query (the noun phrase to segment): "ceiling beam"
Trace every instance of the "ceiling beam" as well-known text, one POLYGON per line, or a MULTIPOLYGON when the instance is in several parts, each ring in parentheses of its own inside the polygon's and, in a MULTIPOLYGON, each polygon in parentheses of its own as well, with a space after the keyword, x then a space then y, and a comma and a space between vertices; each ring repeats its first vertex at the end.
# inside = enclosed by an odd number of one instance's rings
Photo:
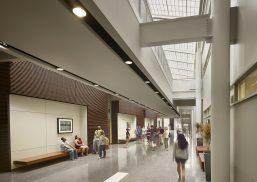
POLYGON ((143 47, 158 46, 179 43, 196 42, 200 41, 209 40, 211 36, 210 20, 209 15, 201 15, 199 16, 184 17, 173 19, 161 21, 149 22, 140 24, 140 38, 141 46, 143 47))

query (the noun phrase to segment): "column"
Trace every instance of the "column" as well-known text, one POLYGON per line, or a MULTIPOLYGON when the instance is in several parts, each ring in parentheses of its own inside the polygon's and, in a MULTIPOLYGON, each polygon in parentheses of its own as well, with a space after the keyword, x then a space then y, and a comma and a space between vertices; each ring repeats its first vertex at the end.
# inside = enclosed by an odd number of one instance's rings
POLYGON ((213 32, 212 47, 211 76, 211 125, 212 129, 211 150, 211 182, 230 182, 230 115, 230 71, 230 42, 229 38, 230 32, 229 33, 230 17, 230 0, 212 0, 213 25, 212 26, 213 32))
POLYGON ((197 123, 201 123, 202 121, 202 87, 202 53, 201 48, 198 47, 197 49, 196 56, 196 60, 195 62, 196 66, 195 73, 196 77, 195 81, 196 89, 196 105, 195 112, 196 116, 193 118, 195 118, 195 122, 192 123, 193 133, 193 138, 195 138, 196 129, 195 124, 197 123))

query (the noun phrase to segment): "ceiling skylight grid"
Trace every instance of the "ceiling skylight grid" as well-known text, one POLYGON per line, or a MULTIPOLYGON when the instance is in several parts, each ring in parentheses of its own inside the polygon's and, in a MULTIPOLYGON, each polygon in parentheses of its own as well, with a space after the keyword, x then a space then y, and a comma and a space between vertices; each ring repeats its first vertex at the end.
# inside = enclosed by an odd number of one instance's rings
MULTIPOLYGON (((162 46, 172 74, 173 79, 194 79, 194 62, 195 58, 196 42, 191 43, 176 44, 170 45, 162 46)), ((147 0, 148 5, 152 15, 154 21, 160 21, 166 19, 172 19, 182 17, 199 15, 200 0, 147 0)))

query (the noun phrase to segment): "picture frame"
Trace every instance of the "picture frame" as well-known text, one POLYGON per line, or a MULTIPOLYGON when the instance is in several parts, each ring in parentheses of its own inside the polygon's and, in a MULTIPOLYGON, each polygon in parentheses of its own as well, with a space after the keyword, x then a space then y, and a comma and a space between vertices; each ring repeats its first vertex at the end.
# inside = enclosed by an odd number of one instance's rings
POLYGON ((71 118, 57 118, 57 130, 58 134, 67 133, 73 133, 73 119, 71 118))

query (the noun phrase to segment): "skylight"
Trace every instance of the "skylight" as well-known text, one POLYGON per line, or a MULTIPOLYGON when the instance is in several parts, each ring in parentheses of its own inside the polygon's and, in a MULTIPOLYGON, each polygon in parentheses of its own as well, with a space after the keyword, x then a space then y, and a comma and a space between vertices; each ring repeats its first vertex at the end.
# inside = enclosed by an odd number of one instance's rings
MULTIPOLYGON (((170 45, 162 46, 172 74, 173 79, 194 79, 194 64, 196 45, 196 41, 191 43, 176 44, 170 45)), ((172 19, 182 17, 199 15, 200 0, 147 0, 148 5, 152 16, 154 21, 158 21, 166 19, 172 19)))

